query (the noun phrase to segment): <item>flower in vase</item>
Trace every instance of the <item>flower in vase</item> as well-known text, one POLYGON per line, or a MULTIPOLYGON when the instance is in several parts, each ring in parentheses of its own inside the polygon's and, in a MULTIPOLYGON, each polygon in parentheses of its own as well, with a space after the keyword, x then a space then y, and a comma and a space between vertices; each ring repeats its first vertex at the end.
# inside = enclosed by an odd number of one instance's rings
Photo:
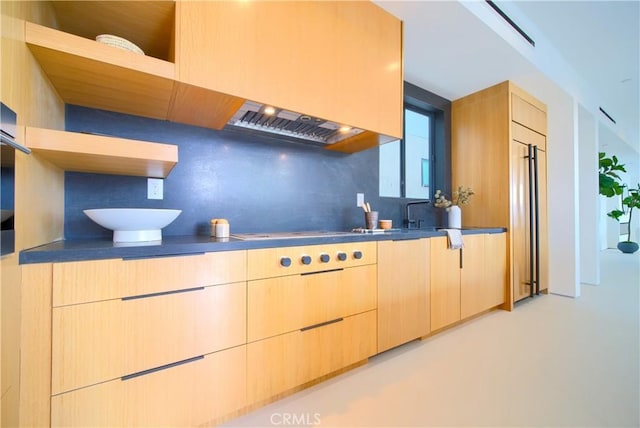
POLYGON ((471 196, 475 194, 470 187, 458 186, 457 190, 453 192, 452 200, 449 200, 445 194, 441 190, 437 189, 434 195, 435 200, 434 205, 436 207, 449 209, 453 205, 464 205, 468 204, 471 196))

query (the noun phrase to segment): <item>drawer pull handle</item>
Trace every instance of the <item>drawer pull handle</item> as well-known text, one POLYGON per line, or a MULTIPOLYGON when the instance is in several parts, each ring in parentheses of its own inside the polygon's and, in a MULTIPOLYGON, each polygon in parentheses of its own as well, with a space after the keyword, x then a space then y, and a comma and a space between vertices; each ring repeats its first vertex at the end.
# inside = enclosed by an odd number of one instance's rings
POLYGON ((343 252, 339 252, 337 255, 338 260, 342 261, 346 261, 347 257, 347 254, 343 252))
POLYGON ((336 319, 324 322, 306 327, 301 328, 300 331, 302 332, 321 327, 339 322, 343 321, 345 319, 341 317, 336 319))
POLYGON ((302 276, 319 274, 333 272, 342 271, 345 269, 343 268, 334 268, 336 269, 331 269, 318 271, 301 273, 300 275, 302 276))
POLYGON ((133 300, 160 296, 174 294, 190 292, 195 291, 199 291, 204 290, 205 287, 198 287, 194 288, 178 290, 174 290, 147 294, 131 296, 127 296, 120 299, 123 301, 133 300))
POLYGON ((327 254, 321 254, 320 257, 320 261, 323 263, 328 263, 330 260, 330 256, 327 254))
POLYGON ((204 359, 204 355, 194 357, 176 362, 153 368, 120 377, 122 381, 124 381, 132 379, 138 377, 146 375, 163 370, 190 363, 199 360, 204 359))
POLYGON ((356 251, 353 253, 353 257, 356 259, 361 259, 362 257, 363 256, 361 251, 356 251))
POLYGON ((306 255, 305 255, 301 257, 301 260, 302 264, 307 265, 311 264, 312 260, 310 256, 306 255))

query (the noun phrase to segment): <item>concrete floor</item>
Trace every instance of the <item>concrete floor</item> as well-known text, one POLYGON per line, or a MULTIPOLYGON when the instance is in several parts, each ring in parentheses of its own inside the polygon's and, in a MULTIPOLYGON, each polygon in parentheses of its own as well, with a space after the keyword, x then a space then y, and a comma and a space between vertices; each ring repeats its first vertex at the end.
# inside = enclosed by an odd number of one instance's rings
POLYGON ((602 281, 600 286, 583 285, 580 299, 550 295, 543 296, 518 305, 514 312, 496 311, 424 341, 413 342, 370 359, 368 364, 224 424, 228 427, 314 426, 333 427, 478 427, 640 427, 640 254, 624 255, 614 249, 602 252, 602 281))

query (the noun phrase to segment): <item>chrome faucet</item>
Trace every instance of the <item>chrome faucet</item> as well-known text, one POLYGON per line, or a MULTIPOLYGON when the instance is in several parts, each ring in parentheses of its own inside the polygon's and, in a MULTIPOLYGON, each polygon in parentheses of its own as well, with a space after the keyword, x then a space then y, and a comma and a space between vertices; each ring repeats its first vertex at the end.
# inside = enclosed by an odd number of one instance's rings
MULTIPOLYGON (((404 224, 410 229, 414 226, 416 225, 416 220, 412 219, 411 218, 411 212, 410 207, 413 205, 423 204, 427 204, 431 201, 427 200, 419 200, 421 201, 416 201, 408 202, 405 207, 405 217, 404 224)), ((421 226, 421 222, 425 220, 419 219, 417 223, 419 229, 421 226)))

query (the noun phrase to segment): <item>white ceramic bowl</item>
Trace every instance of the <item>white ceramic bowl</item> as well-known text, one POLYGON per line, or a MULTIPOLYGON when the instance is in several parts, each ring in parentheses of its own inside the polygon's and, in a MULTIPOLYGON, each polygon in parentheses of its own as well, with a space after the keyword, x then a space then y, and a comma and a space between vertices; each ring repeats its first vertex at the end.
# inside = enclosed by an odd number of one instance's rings
POLYGON ((133 43, 123 38, 114 35, 106 34, 102 34, 97 36, 96 37, 96 41, 105 44, 118 48, 126 50, 142 55, 144 55, 143 50, 133 43))
POLYGON ((89 218, 99 225, 108 229, 113 230, 113 242, 136 242, 157 241, 162 239, 161 229, 165 227, 175 220, 182 210, 166 209, 124 208, 108 208, 106 209, 91 209, 83 211, 89 218))

